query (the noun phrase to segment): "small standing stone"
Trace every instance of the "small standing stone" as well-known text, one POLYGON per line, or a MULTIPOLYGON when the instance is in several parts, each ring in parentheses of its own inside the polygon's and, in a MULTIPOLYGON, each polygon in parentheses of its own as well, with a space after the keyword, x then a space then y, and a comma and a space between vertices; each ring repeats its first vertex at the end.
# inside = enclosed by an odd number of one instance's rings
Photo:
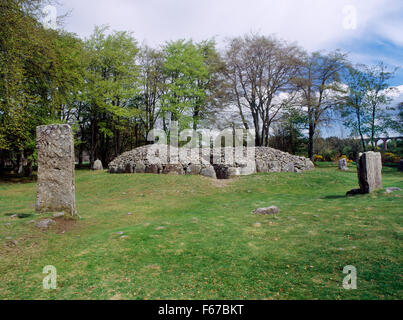
POLYGON ((347 164, 347 160, 344 158, 343 158, 339 160, 338 163, 339 170, 343 171, 347 171, 349 170, 347 164))
POLYGON ((103 166, 101 161, 99 159, 95 161, 93 166, 93 170, 96 171, 103 170, 103 166))

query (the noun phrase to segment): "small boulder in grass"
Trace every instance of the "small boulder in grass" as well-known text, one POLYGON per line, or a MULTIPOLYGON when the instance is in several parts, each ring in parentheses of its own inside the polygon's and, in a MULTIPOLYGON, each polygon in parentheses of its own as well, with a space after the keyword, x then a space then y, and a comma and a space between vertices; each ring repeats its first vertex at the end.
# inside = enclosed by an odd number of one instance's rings
POLYGON ((391 193, 395 191, 400 191, 401 189, 397 187, 388 187, 390 188, 386 188, 386 193, 391 193))
POLYGON ((59 213, 54 213, 53 216, 55 218, 59 218, 64 216, 65 215, 64 212, 57 212, 59 213))
POLYGON ((280 213, 280 212, 279 208, 275 206, 270 206, 272 207, 262 208, 257 209, 252 213, 256 214, 267 215, 274 215, 280 213))
POLYGON ((52 225, 56 223, 54 220, 50 219, 45 219, 43 220, 39 220, 41 221, 37 222, 35 226, 42 229, 46 229, 50 227, 50 225, 52 225))

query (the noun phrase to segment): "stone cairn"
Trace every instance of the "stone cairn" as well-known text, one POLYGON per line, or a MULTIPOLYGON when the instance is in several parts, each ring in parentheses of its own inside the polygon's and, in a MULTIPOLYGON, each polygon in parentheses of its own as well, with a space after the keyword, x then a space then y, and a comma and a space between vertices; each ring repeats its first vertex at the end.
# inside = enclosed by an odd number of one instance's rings
POLYGON ((219 152, 213 149, 206 148, 196 149, 167 147, 166 145, 161 149, 169 151, 160 151, 156 161, 149 162, 149 150, 157 145, 150 145, 137 148, 121 155, 109 163, 109 173, 142 173, 165 174, 181 174, 201 175, 213 178, 224 179, 232 178, 237 176, 248 175, 258 172, 301 172, 314 169, 314 165, 309 159, 292 155, 275 149, 263 147, 249 148, 249 152, 252 151, 253 156, 247 156, 248 150, 243 148, 243 157, 237 157, 237 151, 232 147, 221 148, 219 152), (229 162, 224 161, 229 154, 234 160, 229 162), (178 160, 172 163, 172 153, 178 160), (176 156, 180 153, 179 157, 176 156))
POLYGON ((76 214, 75 201, 75 194, 74 171, 75 167, 74 144, 72 130, 69 125, 63 124, 61 125, 50 125, 37 127, 36 132, 36 140, 38 164, 38 175, 36 205, 36 212, 63 212, 72 216, 76 214))
POLYGON ((338 163, 339 170, 344 171, 348 171, 349 169, 347 164, 347 160, 344 158, 343 158, 339 160, 338 163))
POLYGON ((357 167, 358 179, 360 188, 351 190, 352 191, 347 192, 347 195, 364 194, 370 193, 378 189, 382 189, 382 167, 381 154, 377 152, 369 151, 370 152, 360 153, 359 158, 357 162, 357 167))

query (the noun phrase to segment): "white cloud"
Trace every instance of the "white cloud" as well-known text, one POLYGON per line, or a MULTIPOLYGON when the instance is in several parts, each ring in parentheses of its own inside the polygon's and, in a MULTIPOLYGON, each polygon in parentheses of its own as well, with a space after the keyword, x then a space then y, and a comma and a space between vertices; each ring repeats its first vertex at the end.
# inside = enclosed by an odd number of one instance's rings
POLYGON ((200 40, 217 36, 217 41, 222 41, 226 37, 240 35, 252 31, 264 34, 276 34, 280 37, 292 41, 296 41, 305 48, 312 50, 327 48, 341 40, 349 38, 357 38, 374 25, 378 26, 377 32, 383 33, 389 38, 398 42, 402 40, 401 28, 394 28, 402 25, 396 17, 394 25, 385 20, 383 16, 392 14, 392 10, 401 7, 400 0, 310 0, 218 0, 118 0, 114 1, 104 0, 60 0, 63 7, 59 8, 59 12, 63 12, 67 9, 73 9, 72 15, 67 20, 66 28, 82 36, 87 36, 92 33, 94 25, 108 24, 114 29, 132 30, 140 41, 146 39, 150 45, 157 45, 169 40, 181 38, 192 38, 200 40), (347 5, 353 5, 357 10, 357 30, 347 30, 343 28, 344 15, 342 9, 347 5))

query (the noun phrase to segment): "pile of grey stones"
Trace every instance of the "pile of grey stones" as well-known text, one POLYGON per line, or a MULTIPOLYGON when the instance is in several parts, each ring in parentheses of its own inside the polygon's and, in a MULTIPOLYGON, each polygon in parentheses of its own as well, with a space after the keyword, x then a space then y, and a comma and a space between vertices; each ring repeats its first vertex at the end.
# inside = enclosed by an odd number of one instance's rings
POLYGON ((221 179, 227 179, 244 175, 250 175, 259 172, 301 172, 315 169, 314 165, 309 159, 289 154, 269 147, 243 148, 221 148, 217 150, 208 148, 193 149, 187 148, 177 148, 170 146, 165 146, 149 145, 134 149, 119 156, 109 163, 108 168, 110 173, 138 173, 190 175, 199 175, 221 179), (150 154, 155 155, 151 161, 150 154))

